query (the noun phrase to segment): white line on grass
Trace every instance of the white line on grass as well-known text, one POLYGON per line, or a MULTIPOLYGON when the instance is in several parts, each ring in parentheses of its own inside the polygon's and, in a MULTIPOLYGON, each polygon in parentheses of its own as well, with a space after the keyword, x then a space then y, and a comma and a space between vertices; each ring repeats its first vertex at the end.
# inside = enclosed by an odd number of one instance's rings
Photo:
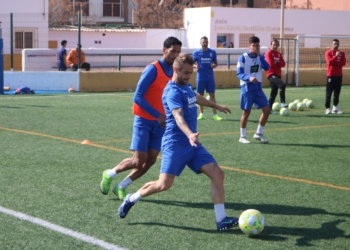
POLYGON ((105 249, 122 250, 127 250, 116 245, 111 244, 95 238, 63 227, 56 225, 44 220, 34 217, 0 206, 0 212, 1 212, 5 214, 13 216, 19 219, 27 221, 52 230, 69 236, 88 243, 91 244, 98 246, 105 249))

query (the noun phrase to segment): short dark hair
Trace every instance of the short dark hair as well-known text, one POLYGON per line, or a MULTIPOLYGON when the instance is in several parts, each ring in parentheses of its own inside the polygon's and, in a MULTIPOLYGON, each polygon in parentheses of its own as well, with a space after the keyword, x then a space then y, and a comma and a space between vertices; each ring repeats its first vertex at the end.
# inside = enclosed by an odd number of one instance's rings
POLYGON ((339 40, 337 39, 333 39, 332 42, 336 42, 339 43, 339 40))
POLYGON ((216 41, 221 43, 221 41, 220 40, 216 41))
POLYGON ((249 42, 250 44, 255 43, 259 43, 260 41, 260 40, 257 36, 253 36, 249 38, 249 42))
POLYGON ((204 39, 208 40, 209 39, 205 36, 203 36, 200 38, 200 42, 203 38, 204 39))
POLYGON ((271 44, 271 46, 273 42, 276 42, 278 45, 279 47, 279 41, 278 40, 274 38, 273 40, 272 38, 271 44))
POLYGON ((171 37, 173 36, 169 37, 164 41, 163 47, 165 48, 169 48, 174 45, 178 45, 182 46, 182 42, 178 39, 175 37, 171 37))
POLYGON ((66 44, 67 42, 67 40, 62 40, 61 43, 62 46, 66 44))
POLYGON ((175 68, 176 66, 180 71, 183 67, 183 65, 187 63, 188 64, 192 66, 194 65, 194 60, 191 54, 181 53, 175 60, 173 64, 175 68))

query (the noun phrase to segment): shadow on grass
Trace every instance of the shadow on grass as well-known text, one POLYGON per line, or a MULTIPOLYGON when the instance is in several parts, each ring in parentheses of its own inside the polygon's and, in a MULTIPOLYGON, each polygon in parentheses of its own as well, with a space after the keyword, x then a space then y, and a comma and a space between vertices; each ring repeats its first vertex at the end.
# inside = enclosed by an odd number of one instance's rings
POLYGON ((269 143, 269 145, 274 146, 276 146, 275 145, 280 147, 281 146, 295 146, 310 147, 321 148, 325 149, 332 148, 350 148, 350 144, 349 146, 343 145, 339 145, 315 144, 307 144, 301 143, 303 144, 287 143, 275 143, 271 142, 273 143, 269 143))
POLYGON ((6 108, 17 109, 21 109, 25 107, 23 107, 9 106, 0 106, 0 108, 6 108))
MULTIPOLYGON (((249 237, 250 239, 268 241, 283 241, 288 238, 284 236, 294 236, 299 238, 296 241, 296 246, 312 246, 311 241, 324 240, 333 240, 337 238, 341 238, 350 239, 350 236, 345 234, 345 231, 338 228, 337 226, 342 223, 347 221, 343 219, 338 219, 333 221, 323 223, 320 228, 300 228, 292 227, 294 228, 280 227, 267 225, 262 234, 253 237, 249 237)), ((341 217, 350 217, 350 214, 332 213, 323 209, 302 207, 280 205, 260 204, 249 204, 251 205, 236 203, 225 203, 226 207, 229 208, 242 211, 253 207, 264 213, 283 215, 308 216, 318 214, 325 215, 329 215, 341 217)), ((153 200, 148 200, 144 199, 142 202, 166 205, 177 206, 205 209, 213 209, 213 203, 196 203, 175 201, 153 200)), ((153 222, 141 222, 139 223, 129 223, 129 225, 138 225, 161 226, 191 231, 195 231, 209 233, 214 233, 218 231, 191 227, 179 226, 153 222)), ((237 234, 241 234, 241 230, 230 230, 223 233, 237 234)))

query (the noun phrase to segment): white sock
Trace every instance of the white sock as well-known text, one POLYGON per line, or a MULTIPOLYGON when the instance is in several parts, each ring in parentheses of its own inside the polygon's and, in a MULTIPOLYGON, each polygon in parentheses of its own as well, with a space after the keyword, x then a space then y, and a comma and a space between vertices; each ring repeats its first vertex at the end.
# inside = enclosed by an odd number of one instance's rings
POLYGON ((246 128, 240 128, 240 131, 241 137, 246 137, 246 128))
POLYGON ((214 208, 216 216, 216 221, 219 222, 224 219, 227 215, 226 216, 225 208, 224 204, 217 204, 213 206, 215 207, 214 208))
POLYGON ((112 179, 116 177, 117 174, 115 170, 114 169, 110 169, 107 173, 110 177, 111 179, 112 177, 112 179))
POLYGON ((118 188, 125 188, 130 184, 133 182, 129 177, 126 177, 125 179, 121 181, 118 185, 118 188))
POLYGON ((256 132, 258 134, 262 134, 263 132, 264 126, 259 125, 256 132))
POLYGON ((129 197, 129 201, 135 203, 141 199, 143 197, 141 196, 139 191, 137 191, 137 192, 133 194, 129 197))

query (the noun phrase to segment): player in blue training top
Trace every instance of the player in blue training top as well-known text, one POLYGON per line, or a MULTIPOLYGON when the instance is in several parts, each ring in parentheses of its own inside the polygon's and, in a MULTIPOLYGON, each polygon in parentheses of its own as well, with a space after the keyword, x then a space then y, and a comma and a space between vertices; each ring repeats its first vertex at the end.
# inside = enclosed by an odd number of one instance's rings
POLYGON ((164 135, 162 139, 162 160, 160 174, 158 180, 146 183, 143 187, 133 194, 128 194, 118 211, 120 217, 124 219, 133 205, 142 198, 156 193, 168 190, 172 185, 176 176, 180 175, 186 165, 196 174, 203 173, 211 179, 211 194, 214 205, 218 230, 225 230, 238 225, 238 219, 233 217, 227 217, 225 210, 224 203, 225 199, 223 181, 224 183, 224 173, 218 165, 212 155, 202 146, 198 140, 199 133, 197 130, 197 110, 196 103, 217 109, 222 112, 226 113, 231 111, 227 107, 221 106, 206 99, 193 91, 192 87, 188 82, 193 72, 193 67, 194 61, 191 55, 185 54, 181 54, 176 59, 174 63, 174 76, 164 90, 162 99, 166 115, 166 127, 164 135))
POLYGON ((133 108, 134 120, 132 140, 130 149, 134 151, 133 157, 127 158, 122 161, 112 169, 105 170, 102 175, 102 180, 100 184, 100 189, 104 196, 108 194, 112 181, 117 175, 117 174, 130 169, 133 169, 130 174, 113 188, 113 193, 123 200, 126 195, 126 187, 147 172, 150 167, 155 163, 161 148, 161 142, 165 129, 165 114, 162 102, 162 94, 165 87, 173 75, 173 69, 172 65, 176 57, 180 54, 182 43, 176 37, 169 37, 164 41, 163 48, 163 58, 154 62, 146 67, 141 76, 134 95, 134 101, 133 108))
MULTIPOLYGON (((216 87, 213 69, 217 67, 218 64, 217 59, 216 51, 212 49, 208 48, 208 39, 205 35, 200 39, 200 43, 202 48, 197 50, 193 52, 193 56, 195 63, 194 67, 197 69, 196 86, 197 93, 203 96, 205 91, 210 95, 210 101, 216 103, 215 95, 215 91, 216 87)), ((215 108, 213 108, 213 119, 218 121, 223 120, 217 113, 215 108)), ((197 119, 200 120, 206 119, 203 113, 203 106, 199 106, 200 110, 200 113, 197 119)))
POLYGON ((261 108, 262 112, 257 130, 253 137, 253 138, 262 142, 263 143, 268 143, 268 141, 264 138, 262 133, 270 113, 270 109, 268 100, 262 89, 262 68, 266 71, 269 70, 269 65, 265 59, 264 55, 260 55, 260 41, 258 37, 254 36, 249 38, 250 45, 248 53, 244 53, 239 59, 237 65, 237 76, 240 80, 241 93, 240 96, 240 106, 243 111, 240 122, 240 137, 239 142, 247 144, 250 143, 246 136, 246 128, 253 103, 257 108, 261 108))

